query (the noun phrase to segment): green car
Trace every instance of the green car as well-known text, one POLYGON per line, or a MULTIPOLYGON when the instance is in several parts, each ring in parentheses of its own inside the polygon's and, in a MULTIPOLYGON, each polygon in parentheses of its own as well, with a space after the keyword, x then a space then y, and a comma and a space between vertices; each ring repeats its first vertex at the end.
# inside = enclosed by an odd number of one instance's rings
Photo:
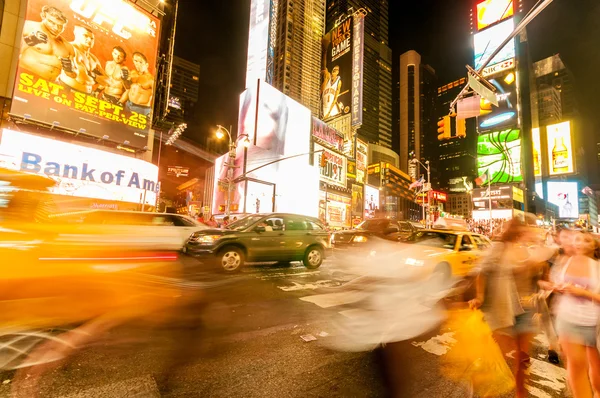
POLYGON ((231 224, 226 228, 201 230, 192 234, 187 241, 184 248, 185 253, 203 259, 214 261, 227 272, 233 272, 238 270, 247 262, 281 262, 302 261, 307 268, 314 269, 321 265, 326 255, 331 251, 330 236, 321 222, 316 218, 293 214, 277 213, 270 214, 256 214, 247 216, 231 224))

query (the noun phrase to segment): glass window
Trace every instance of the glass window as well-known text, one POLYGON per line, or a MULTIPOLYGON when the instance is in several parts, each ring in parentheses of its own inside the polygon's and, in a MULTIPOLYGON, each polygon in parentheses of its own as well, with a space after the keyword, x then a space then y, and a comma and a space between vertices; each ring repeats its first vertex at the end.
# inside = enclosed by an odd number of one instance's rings
POLYGON ((296 217, 286 217, 285 220, 285 230, 288 231, 302 231, 309 230, 305 219, 296 217))
POLYGON ((310 229, 318 231, 324 231, 325 229, 322 225, 316 222, 311 220, 306 220, 309 231, 310 229))
POLYGON ((409 224, 405 222, 401 222, 400 225, 400 231, 405 232, 410 232, 412 230, 409 224))
POLYGON ((193 222, 194 221, 186 218, 187 217, 179 216, 173 216, 174 225, 177 226, 181 227, 185 227, 196 226, 197 224, 193 222))
POLYGON ((414 240, 414 244, 422 246, 427 246, 439 248, 449 249, 453 250, 455 248, 457 237, 457 235, 449 233, 436 232, 428 231, 419 232, 415 235, 414 240))
POLYGON ((489 248, 491 243, 490 242, 488 239, 482 236, 478 235, 472 235, 472 237, 475 242, 480 249, 485 249, 489 248))
POLYGON ((266 231, 283 231, 285 230, 285 226, 284 221, 282 217, 269 217, 267 218, 261 222, 261 225, 264 224, 266 231))
POLYGON ((233 223, 229 224, 227 228, 232 230, 241 231, 246 229, 257 222, 263 218, 264 218, 264 216, 258 215, 250 215, 245 217, 244 217, 233 223))

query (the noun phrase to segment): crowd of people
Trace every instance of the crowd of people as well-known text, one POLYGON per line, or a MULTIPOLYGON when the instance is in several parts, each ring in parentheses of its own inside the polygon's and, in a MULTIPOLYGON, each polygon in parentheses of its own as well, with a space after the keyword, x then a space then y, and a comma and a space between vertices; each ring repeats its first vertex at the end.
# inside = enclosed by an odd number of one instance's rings
POLYGON ((501 219, 492 219, 492 228, 490 228, 490 220, 481 220, 467 219, 466 221, 470 231, 474 233, 485 235, 490 237, 495 236, 501 235, 503 231, 503 227, 507 220, 501 219))
POLYGON ((513 370, 516 382, 517 397, 526 397, 526 370, 530 360, 528 353, 531 340, 540 325, 547 335, 550 343, 548 358, 549 362, 558 363, 562 359, 566 364, 569 385, 574 398, 589 398, 600 396, 600 356, 597 345, 597 326, 600 319, 600 250, 598 242, 594 235, 580 231, 561 229, 552 234, 550 239, 537 228, 533 228, 513 219, 504 227, 502 236, 481 263, 476 285, 477 295, 469 302, 470 308, 483 310, 485 320, 494 333, 494 338, 505 352, 515 351, 513 370))

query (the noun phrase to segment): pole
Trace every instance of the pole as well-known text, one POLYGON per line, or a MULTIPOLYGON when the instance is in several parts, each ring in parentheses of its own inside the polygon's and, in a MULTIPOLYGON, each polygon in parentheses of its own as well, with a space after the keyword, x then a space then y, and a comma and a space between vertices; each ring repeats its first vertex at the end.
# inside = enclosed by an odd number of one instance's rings
POLYGON ((160 171, 161 153, 162 145, 163 133, 161 130, 160 134, 159 143, 159 147, 157 163, 158 173, 158 178, 159 176, 157 187, 158 185, 158 191, 156 195, 155 206, 155 212, 158 212, 158 208, 160 197, 160 171))
POLYGON ((493 235, 493 215, 492 208, 491 189, 491 179, 489 173, 489 169, 487 170, 488 182, 488 197, 490 212, 490 239, 493 235))
POLYGON ((428 207, 427 218, 427 224, 429 224, 429 221, 431 217, 431 200, 430 196, 431 186, 430 167, 431 167, 427 161, 427 166, 426 168, 427 172, 427 180, 428 178, 429 189, 427 193, 427 203, 428 207))

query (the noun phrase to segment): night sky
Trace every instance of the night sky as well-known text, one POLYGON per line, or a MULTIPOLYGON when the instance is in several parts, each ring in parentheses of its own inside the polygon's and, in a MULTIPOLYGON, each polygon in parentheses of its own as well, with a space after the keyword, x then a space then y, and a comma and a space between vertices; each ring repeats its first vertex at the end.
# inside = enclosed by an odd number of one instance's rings
MULTIPOLYGON (((236 123, 238 97, 244 88, 249 8, 250 0, 180 0, 180 17, 176 41, 176 54, 201 65, 199 102, 194 112, 193 123, 184 135, 204 145, 204 137, 212 132, 216 124, 230 125, 236 123)), ((599 74, 600 66, 600 4, 597 0, 555 0, 530 26, 528 33, 533 62, 559 52, 565 64, 573 72, 586 129, 590 138, 599 133, 600 114, 595 96, 600 90, 599 74)), ((421 54, 424 62, 430 64, 435 70, 442 84, 466 75, 465 64, 471 62, 472 55, 469 19, 469 7, 476 2, 472 0, 421 0, 417 2, 390 0, 390 46, 393 50, 394 64, 394 82, 397 82, 397 64, 401 53, 413 49, 421 54)), ((524 0, 525 7, 531 4, 535 0, 524 0)))

